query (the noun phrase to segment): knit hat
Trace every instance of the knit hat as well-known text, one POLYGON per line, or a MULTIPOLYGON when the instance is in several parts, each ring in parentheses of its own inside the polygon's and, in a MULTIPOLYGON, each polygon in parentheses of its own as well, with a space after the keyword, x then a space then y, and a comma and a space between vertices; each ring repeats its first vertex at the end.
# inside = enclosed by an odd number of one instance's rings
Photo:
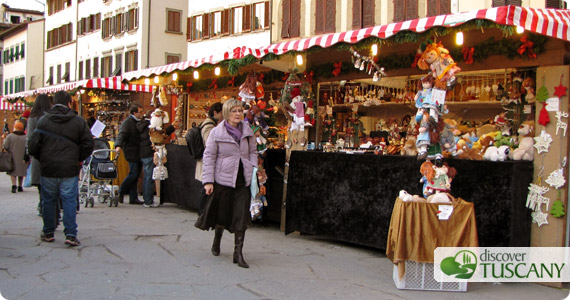
POLYGON ((27 110, 22 114, 22 117, 27 118, 30 116, 30 112, 31 111, 27 110))
POLYGON ((16 121, 14 124, 14 131, 22 131, 23 133, 24 129, 24 124, 20 121, 16 121))

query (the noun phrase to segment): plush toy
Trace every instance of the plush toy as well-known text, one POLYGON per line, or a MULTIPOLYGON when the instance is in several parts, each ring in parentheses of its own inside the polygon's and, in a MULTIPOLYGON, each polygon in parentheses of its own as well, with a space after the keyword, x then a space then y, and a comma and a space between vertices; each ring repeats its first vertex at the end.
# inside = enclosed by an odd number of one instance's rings
POLYGON ((477 136, 480 137, 484 136, 490 133, 497 132, 497 127, 493 124, 484 124, 476 129, 477 132, 477 136))
POLYGON ((429 44, 423 52, 417 64, 420 69, 425 70, 430 69, 435 79, 435 87, 444 90, 453 87, 456 81, 455 74, 461 70, 456 64, 451 56, 449 55, 449 51, 441 45, 441 42, 429 44))
POLYGON ((401 155, 412 156, 416 156, 418 153, 416 146, 415 137, 412 136, 405 141, 404 144, 401 149, 401 155))
POLYGON ((430 126, 429 117, 429 113, 419 109, 423 111, 423 115, 419 130, 419 134, 417 135, 416 146, 418 149, 418 161, 426 158, 428 154, 427 149, 430 144, 430 137, 429 132, 430 126))
POLYGON ((455 139, 455 135, 453 134, 451 126, 447 124, 445 124, 443 131, 440 132, 439 137, 439 141, 442 151, 448 152, 451 156, 455 156, 457 155, 457 151, 455 139))
POLYGON ((495 161, 503 161, 507 160, 507 157, 510 151, 510 147, 505 145, 499 147, 493 146, 488 147, 485 152, 484 157, 483 155, 484 160, 495 161))
POLYGON ((447 193, 441 192, 437 192, 427 197, 426 201, 429 203, 451 203, 451 200, 447 193))
POLYGON ((518 148, 512 151, 508 158, 514 160, 527 160, 532 161, 534 158, 534 138, 533 140, 534 134, 534 125, 530 122, 525 122, 519 127, 518 131, 519 137, 519 141, 518 148))
POLYGON ((402 189, 399 193, 399 198, 404 202, 412 201, 413 199, 412 195, 410 195, 407 191, 403 190, 402 189))
POLYGON ((535 99, 535 83, 534 79, 530 77, 526 77, 523 81, 522 85, 526 92, 525 95, 525 100, 528 102, 533 102, 535 99))
POLYGON ((151 115, 150 123, 149 127, 150 129, 154 129, 159 131, 162 130, 162 125, 166 123, 169 123, 169 120, 168 113, 158 108, 156 109, 155 109, 151 115))
POLYGON ((239 94, 238 94, 242 101, 249 105, 250 101, 255 101, 256 97, 256 94, 257 80, 254 74, 253 73, 249 73, 246 78, 245 82, 239 87, 239 94))
POLYGON ((477 160, 481 160, 484 158, 483 157, 479 149, 474 149, 470 148, 466 145, 458 149, 457 153, 459 154, 456 157, 460 159, 477 160))

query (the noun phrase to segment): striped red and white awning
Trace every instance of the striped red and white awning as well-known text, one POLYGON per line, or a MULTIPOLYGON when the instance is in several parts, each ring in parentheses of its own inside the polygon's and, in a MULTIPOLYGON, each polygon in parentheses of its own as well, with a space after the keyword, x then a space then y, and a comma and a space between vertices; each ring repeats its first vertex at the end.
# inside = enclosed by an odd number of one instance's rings
POLYGON ((104 78, 90 79, 81 84, 82 87, 87 88, 110 89, 115 90, 119 90, 139 92, 143 92, 152 93, 152 86, 146 85, 126 84, 122 83, 122 79, 121 75, 116 77, 104 78))
POLYGON ((78 88, 83 81, 78 81, 80 82, 75 81, 77 82, 72 82, 55 85, 36 89, 35 92, 37 94, 48 94, 55 93, 59 91, 69 91, 78 88))
POLYGON ((344 32, 328 34, 278 43, 259 48, 252 48, 245 46, 236 48, 232 51, 225 52, 222 56, 211 56, 207 58, 194 60, 131 72, 124 74, 123 79, 130 80, 173 72, 179 70, 185 70, 190 67, 195 68, 205 63, 216 64, 224 60, 242 58, 250 54, 259 59, 270 53, 280 55, 292 51, 304 51, 314 46, 325 48, 332 46, 340 42, 353 44, 369 37, 388 38, 401 31, 423 32, 433 27, 454 27, 475 19, 484 19, 492 21, 498 24, 524 27, 528 31, 555 38, 570 41, 570 11, 555 9, 538 9, 515 6, 504 6, 500 7, 477 10, 467 12, 429 17, 382 25, 344 32))
POLYGON ((0 110, 6 110, 11 111, 20 110, 24 110, 28 108, 24 103, 19 101, 13 104, 7 101, 7 99, 2 98, 0 101, 0 110))

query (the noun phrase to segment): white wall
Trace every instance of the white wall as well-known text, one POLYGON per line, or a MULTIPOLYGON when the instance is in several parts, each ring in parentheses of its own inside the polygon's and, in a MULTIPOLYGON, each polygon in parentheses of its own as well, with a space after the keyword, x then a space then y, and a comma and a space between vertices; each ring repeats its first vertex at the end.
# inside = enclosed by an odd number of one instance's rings
MULTIPOLYGON (((161 66, 166 64, 166 53, 181 55, 180 61, 187 61, 186 21, 188 16, 188 4, 180 0, 155 0, 151 1, 150 22, 145 23, 146 25, 150 24, 150 39, 149 52, 145 49, 141 52, 145 54, 142 59, 145 66, 148 60, 148 67, 161 66), (180 33, 175 33, 167 32, 167 9, 177 10, 181 11, 180 28, 180 33)), ((204 1, 190 0, 193 5, 205 3, 211 3, 216 1, 204 1)), ((148 18, 148 11, 144 11, 145 18, 148 18)))
POLYGON ((42 87, 45 81, 43 76, 44 54, 43 48, 44 42, 44 21, 39 21, 28 24, 27 39, 25 46, 26 60, 26 90, 35 89, 42 87))
MULTIPOLYGON (((57 65, 62 65, 62 70, 61 75, 65 74, 65 64, 69 62, 71 64, 70 71, 70 81, 74 81, 76 78, 75 68, 76 62, 76 46, 75 42, 70 42, 72 43, 56 47, 52 49, 46 50, 45 55, 44 70, 45 80, 49 75, 49 70, 50 66, 53 66, 54 72, 53 71, 54 77, 53 84, 57 83, 57 65)), ((77 32, 77 0, 73 0, 72 6, 65 8, 65 9, 51 15, 46 15, 44 39, 47 43, 47 32, 71 22, 73 31, 73 40, 76 40, 77 32)), ((46 48, 44 42, 44 49, 46 48)), ((44 85, 46 85, 44 80, 44 85)))

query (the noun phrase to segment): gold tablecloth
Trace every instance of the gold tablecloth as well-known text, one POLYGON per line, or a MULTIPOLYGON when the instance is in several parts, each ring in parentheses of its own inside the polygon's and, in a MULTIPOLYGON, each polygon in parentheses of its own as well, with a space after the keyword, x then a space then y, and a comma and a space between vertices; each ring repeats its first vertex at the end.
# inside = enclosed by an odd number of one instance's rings
POLYGON ((400 278, 402 278, 405 271, 403 262, 407 260, 428 263, 434 263, 434 250, 438 247, 478 247, 478 237, 473 203, 467 202, 460 198, 454 199, 453 204, 453 211, 448 220, 439 220, 437 216, 439 203, 413 202, 403 202, 397 197, 393 210, 389 228, 386 255, 394 264, 398 264, 400 278))

